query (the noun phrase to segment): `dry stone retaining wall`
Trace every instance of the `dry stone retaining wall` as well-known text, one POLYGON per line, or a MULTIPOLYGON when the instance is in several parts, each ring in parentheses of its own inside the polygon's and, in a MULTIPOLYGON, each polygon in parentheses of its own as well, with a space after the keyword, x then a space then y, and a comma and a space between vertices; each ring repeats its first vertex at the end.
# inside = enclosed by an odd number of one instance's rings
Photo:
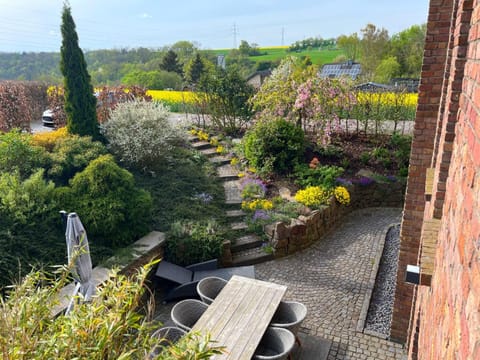
POLYGON ((345 206, 340 204, 333 199, 329 205, 317 210, 312 211, 308 216, 301 215, 296 219, 292 219, 290 224, 279 222, 268 226, 264 229, 273 246, 275 257, 282 257, 293 253, 309 246, 320 239, 342 220, 345 215, 354 210, 363 208, 374 207, 402 207, 404 199, 405 185, 402 181, 392 183, 373 183, 365 186, 357 185, 350 187, 351 201, 350 206, 345 206))

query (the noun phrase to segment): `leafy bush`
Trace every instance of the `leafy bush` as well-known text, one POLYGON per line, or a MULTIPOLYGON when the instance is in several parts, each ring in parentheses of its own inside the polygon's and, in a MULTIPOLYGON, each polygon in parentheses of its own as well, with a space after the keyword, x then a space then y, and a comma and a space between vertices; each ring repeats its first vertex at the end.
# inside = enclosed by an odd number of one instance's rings
POLYGON ((398 164, 400 169, 408 167, 411 150, 411 146, 412 138, 411 136, 404 136, 397 133, 393 133, 390 141, 390 145, 394 150, 394 155, 398 164))
POLYGON ((71 191, 66 193, 65 199, 69 207, 69 211, 77 211, 91 238, 106 246, 119 247, 130 243, 135 239, 143 235, 148 231, 151 218, 151 212, 152 202, 150 194, 145 191, 135 187, 134 177, 131 173, 117 165, 111 155, 103 155, 92 161, 82 172, 76 174, 74 178, 70 181, 71 191))
POLYGON ((98 157, 107 153, 107 150, 101 142, 93 141, 91 137, 87 136, 69 135, 71 136, 61 137, 58 138, 50 156, 51 160, 51 167, 48 171, 48 176, 58 184, 67 184, 70 179, 77 173, 85 169, 90 162, 98 157))
POLYGON ((264 120, 257 123, 248 131, 244 138, 245 156, 252 166, 260 170, 272 160, 273 170, 280 173, 285 173, 292 169, 296 163, 300 160, 303 154, 305 145, 304 138, 304 133, 301 128, 283 119, 279 118, 274 120, 264 120))
POLYGON ((0 135, 0 172, 11 172, 18 171, 22 178, 26 178, 32 174, 36 169, 45 167, 48 162, 48 156, 45 150, 38 146, 33 145, 29 134, 24 134, 17 130, 14 130, 0 135))
POLYGON ((59 208, 56 200, 54 184, 43 179, 43 170, 39 170, 23 181, 18 172, 0 174, 0 251, 2 255, 0 259, 0 287, 11 284, 13 280, 27 273, 34 266, 39 266, 52 263, 52 261, 64 261, 66 254, 65 242, 58 241, 63 238, 60 218, 58 212, 59 208))
POLYGON ((168 233, 166 245, 166 258, 175 263, 184 266, 217 258, 220 256, 223 239, 219 226, 214 220, 198 222, 193 221, 177 221, 172 224, 168 233))
MULTIPOLYGON (((131 279, 116 272, 98 290, 97 296, 90 302, 78 304, 68 316, 61 315, 54 319, 51 318, 51 308, 58 300, 58 290, 67 284, 68 268, 62 268, 57 278, 41 272, 32 272, 9 292, 4 301, 0 301, 0 315, 3 323, 0 329, 0 351, 4 360, 31 359, 145 359, 159 340, 151 336, 153 328, 158 328, 159 324, 151 321, 152 308, 143 302, 146 291, 145 281, 152 265, 141 268, 131 279)), ((177 344, 167 347, 160 358, 181 360, 206 359, 219 352, 219 348, 211 346, 209 338, 193 334, 188 336, 177 344)))
POLYGON ((302 187, 315 186, 322 186, 329 189, 335 186, 336 180, 339 177, 344 173, 344 169, 340 167, 327 165, 323 166, 317 166, 311 167, 305 164, 300 164, 295 167, 295 174, 296 180, 294 181, 302 187))
POLYGON ((168 118, 169 112, 161 103, 157 103, 137 100, 118 104, 116 108, 111 112, 110 119, 102 125, 101 129, 107 140, 109 149, 117 156, 120 161, 131 167, 146 170, 154 168, 155 164, 169 159, 176 146, 180 142, 181 136, 180 132, 169 123, 168 118))

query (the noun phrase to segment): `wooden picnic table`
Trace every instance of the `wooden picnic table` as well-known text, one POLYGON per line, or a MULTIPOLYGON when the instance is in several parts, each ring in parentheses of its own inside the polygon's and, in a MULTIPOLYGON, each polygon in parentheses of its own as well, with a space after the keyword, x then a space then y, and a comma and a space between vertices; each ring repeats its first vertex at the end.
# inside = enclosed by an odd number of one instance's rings
POLYGON ((198 331, 202 333, 209 333, 216 346, 225 346, 225 354, 217 355, 211 359, 247 360, 251 359, 281 300, 287 288, 284 286, 272 283, 234 275, 194 326, 191 331, 198 331))

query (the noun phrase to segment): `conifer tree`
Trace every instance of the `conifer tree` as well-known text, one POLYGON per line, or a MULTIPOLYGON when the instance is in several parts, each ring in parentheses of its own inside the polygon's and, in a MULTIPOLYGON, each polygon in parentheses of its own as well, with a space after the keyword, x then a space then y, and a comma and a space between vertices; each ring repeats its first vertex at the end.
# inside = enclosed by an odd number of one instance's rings
POLYGON ((174 72, 180 74, 178 75, 182 75, 182 72, 181 67, 178 61, 178 57, 176 53, 172 50, 170 49, 165 55, 160 66, 161 69, 170 72, 174 72))
POLYGON ((83 136, 89 135, 94 139, 99 140, 100 136, 96 113, 96 99, 94 95, 90 77, 84 55, 78 44, 78 38, 73 20, 69 3, 65 2, 63 7, 62 16, 61 32, 62 36, 61 55, 60 67, 64 80, 65 111, 68 131, 73 134, 77 134, 83 136))
POLYGON ((196 84, 199 82, 202 75, 205 71, 205 66, 203 62, 199 53, 198 52, 194 58, 193 58, 189 64, 187 72, 187 78, 192 84, 196 84))

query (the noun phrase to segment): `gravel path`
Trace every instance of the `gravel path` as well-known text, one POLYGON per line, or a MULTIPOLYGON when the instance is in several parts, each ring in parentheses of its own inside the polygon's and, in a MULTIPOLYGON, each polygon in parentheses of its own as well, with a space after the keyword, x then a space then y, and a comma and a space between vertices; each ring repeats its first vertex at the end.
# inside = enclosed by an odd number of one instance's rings
POLYGON ((396 276, 398 261, 398 257, 400 241, 399 237, 400 229, 400 224, 390 228, 386 236, 384 248, 382 257, 378 271, 375 286, 373 291, 365 325, 366 330, 382 334, 386 337, 389 336, 393 307, 396 283, 396 276))

